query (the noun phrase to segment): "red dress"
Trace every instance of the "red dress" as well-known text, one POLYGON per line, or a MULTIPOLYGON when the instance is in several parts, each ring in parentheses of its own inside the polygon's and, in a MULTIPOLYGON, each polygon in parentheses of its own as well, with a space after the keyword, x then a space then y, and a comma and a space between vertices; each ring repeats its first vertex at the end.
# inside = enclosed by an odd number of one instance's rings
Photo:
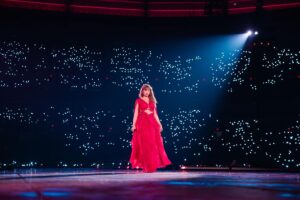
POLYGON ((130 158, 130 162, 133 168, 142 168, 144 172, 154 172, 158 168, 164 167, 168 165, 172 164, 168 158, 164 148, 163 140, 161 135, 159 123, 156 120, 154 116, 154 110, 157 114, 157 111, 155 103, 151 101, 147 102, 140 98, 137 98, 135 102, 134 109, 138 103, 139 106, 138 115, 136 122, 136 128, 133 133, 133 136, 131 142, 132 150, 130 158), (152 113, 148 115, 145 111, 148 107, 152 113))

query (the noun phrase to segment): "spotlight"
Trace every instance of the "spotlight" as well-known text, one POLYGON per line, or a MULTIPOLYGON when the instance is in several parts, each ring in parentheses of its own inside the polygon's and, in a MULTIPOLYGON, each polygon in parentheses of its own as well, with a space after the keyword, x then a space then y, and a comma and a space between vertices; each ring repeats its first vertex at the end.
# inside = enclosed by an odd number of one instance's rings
POLYGON ((250 30, 248 31, 247 31, 246 35, 248 36, 252 35, 253 32, 250 30))
POLYGON ((245 34, 246 38, 247 37, 253 36, 251 37, 256 36, 259 34, 257 30, 253 31, 254 30, 248 30, 245 34))

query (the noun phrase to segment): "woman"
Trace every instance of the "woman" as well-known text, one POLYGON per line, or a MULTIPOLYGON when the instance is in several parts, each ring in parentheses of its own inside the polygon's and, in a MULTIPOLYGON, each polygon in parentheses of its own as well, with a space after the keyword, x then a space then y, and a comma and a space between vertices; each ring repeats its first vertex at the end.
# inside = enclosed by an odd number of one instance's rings
POLYGON ((144 172, 154 172, 158 168, 164 167, 171 164, 171 162, 168 158, 164 148, 163 141, 161 136, 161 132, 163 129, 157 114, 156 103, 157 103, 152 87, 148 84, 143 84, 141 88, 139 94, 139 98, 135 99, 134 110, 134 114, 132 127, 133 135, 131 143, 132 149, 130 158, 130 162, 133 168, 142 168, 144 172))

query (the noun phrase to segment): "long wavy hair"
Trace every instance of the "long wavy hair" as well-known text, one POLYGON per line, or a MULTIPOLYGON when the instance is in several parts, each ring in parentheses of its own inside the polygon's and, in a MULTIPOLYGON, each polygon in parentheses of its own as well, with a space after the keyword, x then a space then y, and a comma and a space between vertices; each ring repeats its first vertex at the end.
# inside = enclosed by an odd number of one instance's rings
POLYGON ((141 99, 143 96, 143 90, 147 88, 148 88, 150 89, 149 100, 155 102, 153 103, 157 104, 157 101, 155 97, 153 89, 150 84, 143 84, 141 88, 140 87, 139 96, 141 99))

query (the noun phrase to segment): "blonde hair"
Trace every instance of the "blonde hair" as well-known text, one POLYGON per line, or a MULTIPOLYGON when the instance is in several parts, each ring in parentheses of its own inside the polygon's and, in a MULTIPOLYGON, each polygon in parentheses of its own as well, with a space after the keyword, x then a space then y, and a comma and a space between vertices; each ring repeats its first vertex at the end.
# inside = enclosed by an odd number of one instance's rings
POLYGON ((156 105, 157 103, 157 101, 155 97, 153 89, 150 85, 151 84, 143 84, 141 88, 140 89, 139 93, 139 97, 142 98, 143 92, 142 92, 145 88, 149 88, 150 89, 149 100, 153 101, 156 105))

